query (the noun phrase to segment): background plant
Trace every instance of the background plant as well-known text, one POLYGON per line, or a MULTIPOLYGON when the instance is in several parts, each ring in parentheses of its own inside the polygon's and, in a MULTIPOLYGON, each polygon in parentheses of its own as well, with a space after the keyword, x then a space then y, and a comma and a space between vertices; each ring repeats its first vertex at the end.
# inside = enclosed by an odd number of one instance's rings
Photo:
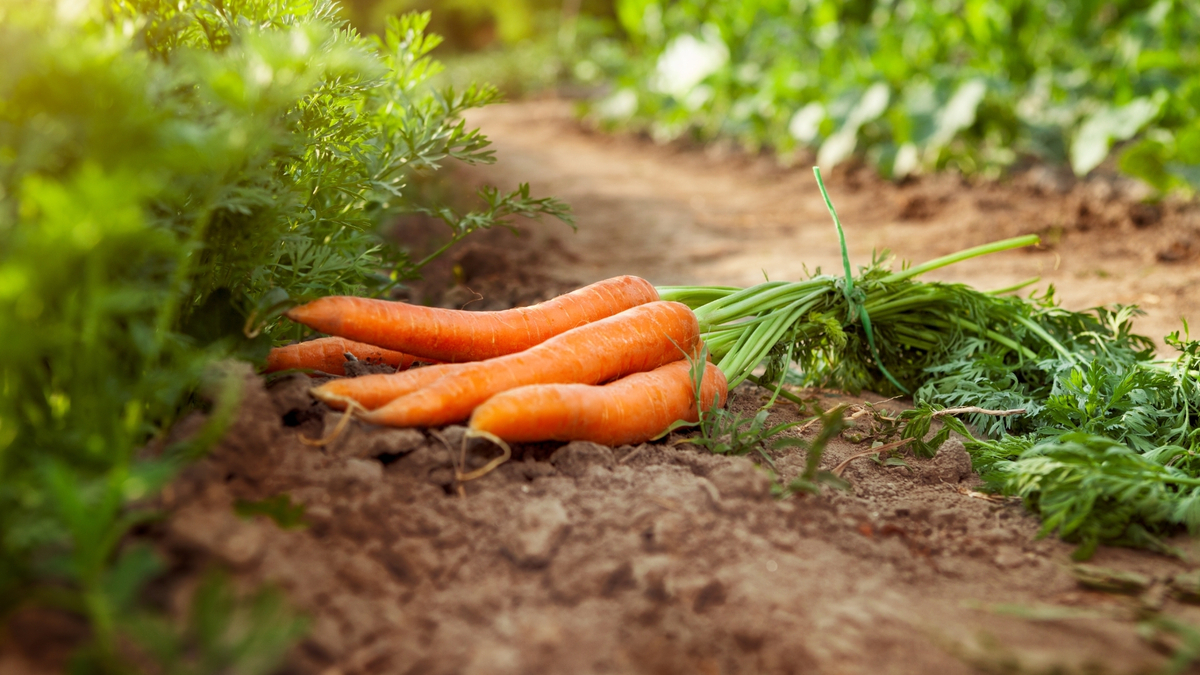
POLYGON ((954 0, 937 4, 904 0, 823 0, 726 2, 721 0, 616 0, 616 14, 622 30, 615 53, 612 40, 602 43, 589 68, 605 73, 614 90, 591 106, 592 115, 611 124, 645 129, 662 141, 687 135, 704 141, 726 136, 749 149, 771 148, 788 161, 796 148, 811 147, 826 169, 858 153, 889 177, 942 168, 994 176, 1026 157, 1068 163, 1083 176, 1104 161, 1114 144, 1120 143, 1119 168, 1162 189, 1200 186, 1200 51, 1200 16, 1188 0, 1098 2, 1094 0, 954 0))
POLYGON ((469 213, 415 200, 407 185, 449 162, 492 162, 485 137, 459 120, 462 111, 497 99, 493 88, 431 89, 426 82, 439 68, 427 55, 439 40, 424 33, 428 15, 392 19, 381 38, 363 38, 341 22, 336 5, 324 0, 93 0, 88 2, 0 0, 0 273, 0 477, 0 614, 34 598, 86 615, 96 636, 91 663, 119 668, 118 635, 136 604, 137 590, 156 570, 150 555, 125 541, 129 527, 154 515, 129 506, 150 496, 184 463, 216 441, 236 410, 243 377, 234 370, 211 367, 219 358, 258 358, 281 331, 268 320, 255 340, 242 333, 248 314, 294 299, 329 293, 379 294, 416 275, 430 258, 411 260, 405 247, 379 237, 378 226, 398 214, 423 211, 447 223, 449 243, 515 215, 569 217, 560 201, 532 198, 525 186, 509 194, 485 188, 481 210, 469 213), (185 410, 198 404, 210 408, 209 424, 197 437, 148 458, 138 452, 185 410))

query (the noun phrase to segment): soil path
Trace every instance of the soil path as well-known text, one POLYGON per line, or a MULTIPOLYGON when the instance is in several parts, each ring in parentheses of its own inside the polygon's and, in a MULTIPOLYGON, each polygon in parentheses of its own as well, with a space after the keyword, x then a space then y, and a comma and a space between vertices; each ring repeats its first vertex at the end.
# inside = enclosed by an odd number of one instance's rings
MULTIPOLYGON (((299 441, 332 431, 340 418, 307 397, 308 377, 291 376, 266 389, 251 374, 241 416, 224 442, 163 495, 171 514, 161 537, 177 574, 163 602, 184 615, 204 560, 217 559, 250 587, 277 585, 313 620, 311 634, 289 655, 290 673, 365 675, 788 674, 1161 673, 1175 638, 1138 621, 1162 615, 1200 624, 1200 609, 1172 599, 1167 585, 1190 568, 1177 560, 1122 549, 1101 549, 1092 563, 1134 575, 1128 594, 1101 593, 1078 585, 1066 543, 1036 538, 1037 524, 1017 502, 982 495, 962 444, 952 439, 933 460, 904 456, 904 465, 886 466, 862 456, 874 429, 867 415, 853 415, 853 431, 833 440, 824 459, 828 468, 852 459, 843 474, 853 489, 778 500, 769 474, 746 458, 715 455, 676 441, 612 448, 584 442, 518 446, 512 460, 458 492, 453 479, 465 430, 456 426, 433 432, 352 425, 331 444, 317 449, 299 441), (240 500, 252 502, 285 494, 305 508, 305 528, 281 529, 265 517, 241 519, 231 507, 240 500)), ((784 485, 803 469, 804 452, 793 448, 769 453, 784 485)), ((760 391, 744 386, 731 395, 731 409, 752 415, 763 399, 760 391)), ((467 444, 467 468, 479 468, 496 453, 488 443, 467 444)), ((793 405, 774 407, 769 424, 798 419, 793 405)), ((831 393, 809 392, 827 407, 851 401, 831 393)), ((202 420, 193 417, 177 433, 196 429, 202 420)))
MULTIPOLYGON (((536 195, 556 195, 571 204, 580 225, 574 236, 551 223, 533 229, 561 241, 566 254, 545 255, 542 264, 570 278, 589 281, 619 274, 638 274, 658 284, 753 284, 764 279, 797 279, 807 269, 841 270, 836 234, 809 169, 781 169, 774 160, 725 151, 656 146, 642 139, 586 132, 574 119, 568 102, 541 101, 490 107, 476 112, 469 119, 496 143, 498 163, 475 172, 478 178, 506 187, 514 177, 530 181, 536 195)), ((918 262, 1010 236, 1038 233, 1044 240, 1042 248, 997 255, 935 271, 929 279, 966 282, 981 288, 1002 288, 1037 275, 1056 287, 1062 303, 1071 310, 1113 303, 1139 304, 1147 313, 1136 329, 1156 339, 1181 327, 1179 319, 1200 306, 1200 207, 1186 203, 1144 204, 1137 186, 1121 179, 1101 178, 1084 183, 1038 168, 1005 183, 971 186, 954 176, 926 177, 900 186, 878 179, 870 170, 837 168, 825 180, 846 230, 853 265, 869 263, 873 250, 889 249, 900 259, 918 262)))

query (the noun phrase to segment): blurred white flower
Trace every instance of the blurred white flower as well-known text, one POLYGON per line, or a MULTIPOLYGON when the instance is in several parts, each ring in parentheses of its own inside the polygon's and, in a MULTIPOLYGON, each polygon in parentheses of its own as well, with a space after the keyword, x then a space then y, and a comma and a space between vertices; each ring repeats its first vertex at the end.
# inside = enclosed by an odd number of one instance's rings
POLYGON ((598 115, 607 120, 616 121, 629 119, 637 112, 638 98, 636 92, 628 88, 623 88, 614 92, 600 101, 595 108, 598 115))
POLYGON ((858 132, 861 126, 875 120, 886 111, 890 98, 890 91, 887 85, 881 82, 873 85, 866 90, 841 127, 826 139, 818 151, 818 165, 831 168, 851 155, 856 147, 858 132))
POLYGON ((920 167, 920 156, 917 147, 912 143, 904 143, 899 149, 896 155, 893 167, 893 175, 897 178, 901 178, 916 172, 920 167))
POLYGON ((801 143, 808 144, 812 143, 818 135, 821 122, 825 119, 826 114, 824 106, 818 102, 811 102, 796 112, 791 119, 788 126, 788 130, 792 137, 801 143))
POLYGON ((729 51, 722 39, 717 28, 711 25, 705 25, 701 31, 701 39, 685 33, 670 42, 658 60, 652 87, 658 92, 671 95, 680 100, 685 100, 694 88, 727 63, 729 59, 729 51))

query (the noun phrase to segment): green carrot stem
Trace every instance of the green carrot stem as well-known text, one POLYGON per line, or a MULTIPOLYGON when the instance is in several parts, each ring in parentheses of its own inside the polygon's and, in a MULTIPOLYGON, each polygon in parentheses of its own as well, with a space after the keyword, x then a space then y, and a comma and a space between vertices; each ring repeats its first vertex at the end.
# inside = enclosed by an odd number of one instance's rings
POLYGON ((839 238, 839 242, 841 250, 846 282, 846 292, 848 296, 853 290, 853 280, 844 230, 832 202, 824 185, 819 167, 814 166, 813 170, 818 186, 828 210, 834 222, 839 238))
POLYGON ((728 360, 721 363, 729 368, 723 370, 731 380, 729 387, 744 379, 743 371, 747 373, 767 356, 774 345, 781 340, 789 329, 798 332, 810 332, 809 328, 818 328, 800 320, 811 311, 817 302, 813 296, 824 294, 820 293, 800 298, 794 301, 787 307, 763 316, 764 320, 754 330, 749 341, 737 345, 734 350, 738 353, 728 360))
POLYGON ((767 356, 771 349, 783 336, 791 325, 795 323, 802 315, 802 307, 785 313, 781 312, 770 321, 760 324, 751 334, 743 348, 735 349, 734 358, 729 361, 727 368, 722 368, 729 379, 728 387, 733 387, 745 379, 753 369, 767 356))
POLYGON ((904 324, 889 326, 900 341, 905 345, 927 351, 933 351, 938 345, 937 340, 922 332, 905 325, 904 324))
POLYGON ((866 335, 869 348, 877 366, 885 377, 898 389, 905 394, 912 393, 894 377, 886 367, 876 347, 870 317, 865 307, 859 304, 859 315, 866 335))
POLYGON ((1070 352, 1039 325, 1025 317, 1019 316, 1014 316, 1015 320, 1028 328, 1029 330, 1042 339, 1053 348, 1065 359, 1072 361, 1076 360, 1075 355, 1070 352))
POLYGON ((828 291, 827 283, 814 284, 809 281, 777 285, 781 282, 772 282, 768 285, 763 283, 745 290, 748 292, 732 295, 704 306, 696 311, 698 317, 702 322, 721 323, 742 316, 757 314, 783 306, 793 301, 795 295, 807 292, 809 296, 818 296, 828 291))
POLYGON ((970 248, 956 253, 929 261, 918 266, 889 275, 880 280, 884 283, 892 283, 914 277, 936 269, 979 256, 1032 245, 1040 244, 1040 238, 1036 235, 1026 235, 970 248))
POLYGON ((682 302, 694 310, 700 307, 722 299, 743 289, 724 287, 699 287, 665 286, 656 288, 661 300, 682 302))
POLYGON ((1002 295, 1012 293, 1037 283, 1041 280, 1040 276, 1030 278, 1007 287, 987 291, 986 293, 990 295, 1002 295))
POLYGON ((754 330, 747 330, 740 333, 736 342, 724 355, 716 365, 726 374, 729 388, 735 386, 733 381, 736 377, 737 372, 735 368, 738 362, 744 359, 744 354, 746 350, 746 345, 753 340, 753 336, 760 326, 756 326, 754 330))
POLYGON ((1028 359, 1037 359, 1037 354, 1009 338, 990 329, 986 329, 971 321, 961 317, 951 315, 949 318, 952 323, 961 327, 971 330, 977 334, 984 336, 1000 344, 1021 354, 1028 359))
POLYGON ((914 297, 904 297, 893 300, 885 300, 874 304, 868 303, 864 305, 872 316, 877 316, 892 314, 900 310, 904 310, 923 305, 931 305, 944 303, 945 298, 934 295, 918 295, 914 297))
POLYGON ((775 282, 765 282, 741 289, 726 295, 713 302, 718 306, 725 306, 729 304, 738 302, 748 297, 753 297, 767 290, 776 288, 789 286, 799 282, 773 281, 775 282))

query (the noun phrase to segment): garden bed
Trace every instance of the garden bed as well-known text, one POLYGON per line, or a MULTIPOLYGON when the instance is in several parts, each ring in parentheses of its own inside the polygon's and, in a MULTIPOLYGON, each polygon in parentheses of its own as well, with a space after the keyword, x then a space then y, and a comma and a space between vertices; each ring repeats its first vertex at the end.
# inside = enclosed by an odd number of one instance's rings
MULTIPOLYGON (((340 416, 306 396, 312 381, 297 374, 267 383, 246 371, 247 388, 238 419, 222 442, 161 494, 165 519, 137 530, 166 556, 167 572, 150 591, 155 601, 175 617, 184 614, 205 568, 219 561, 243 588, 276 585, 311 620, 309 634, 287 656, 291 673, 766 673, 1145 672, 1161 668, 1181 641, 1161 628, 1169 617, 1200 624, 1200 611, 1176 598, 1193 562, 1127 549, 1101 548, 1087 570, 1074 567, 1071 544, 1037 537, 1039 522, 1017 501, 983 494, 960 442, 952 441, 932 460, 899 453, 902 463, 878 464, 869 455, 874 409, 887 416, 906 403, 809 389, 795 393, 828 409, 840 403, 856 407, 854 425, 828 446, 822 468, 843 467, 850 490, 778 499, 773 491, 803 470, 804 450, 769 451, 776 478, 750 457, 722 457, 680 442, 686 434, 635 447, 553 443, 516 446, 513 459, 459 491, 452 474, 462 430, 386 430, 353 424, 331 444, 318 448, 300 442, 332 431, 340 416), (295 524, 244 514, 285 495, 295 524), (1117 571, 1135 574, 1125 593, 1095 590, 1117 571)), ((801 278, 803 267, 837 270, 841 260, 836 237, 809 175, 734 153, 654 146, 641 139, 593 135, 574 124, 564 102, 542 101, 487 110, 471 119, 496 140, 503 169, 463 173, 462 181, 503 183, 510 172, 573 205, 581 227, 574 237, 557 224, 523 226, 519 237, 499 229, 482 234, 429 267, 409 298, 445 306, 494 309, 535 302, 605 276, 637 274, 657 283, 751 284, 762 278, 801 278)), ((829 181, 858 263, 866 263, 874 246, 917 262, 1007 236, 1040 232, 1047 246, 989 257, 986 265, 949 267, 933 275, 983 288, 1003 287, 1037 274, 1057 285, 1065 305, 1076 309, 1115 301, 1140 303, 1149 311, 1136 328, 1157 338, 1178 327, 1178 317, 1199 302, 1200 211, 1191 203, 1144 204, 1134 184, 1102 178, 1078 183, 1037 167, 1003 184, 970 185, 950 175, 889 184, 862 170, 839 169, 829 181)), ((86 632, 62 614, 30 610, 10 621, 0 668, 53 669, 86 632)), ((767 392, 746 383, 732 392, 731 409, 751 415, 767 392)), ((771 423, 807 416, 789 402, 773 408, 771 423)), ((471 466, 481 466, 496 452, 484 443, 468 448, 471 466)), ((173 432, 179 438, 199 428, 199 415, 185 419, 173 432)), ((430 223, 403 223, 407 242, 430 223)), ((1194 557, 1190 539, 1171 542, 1194 557)))

